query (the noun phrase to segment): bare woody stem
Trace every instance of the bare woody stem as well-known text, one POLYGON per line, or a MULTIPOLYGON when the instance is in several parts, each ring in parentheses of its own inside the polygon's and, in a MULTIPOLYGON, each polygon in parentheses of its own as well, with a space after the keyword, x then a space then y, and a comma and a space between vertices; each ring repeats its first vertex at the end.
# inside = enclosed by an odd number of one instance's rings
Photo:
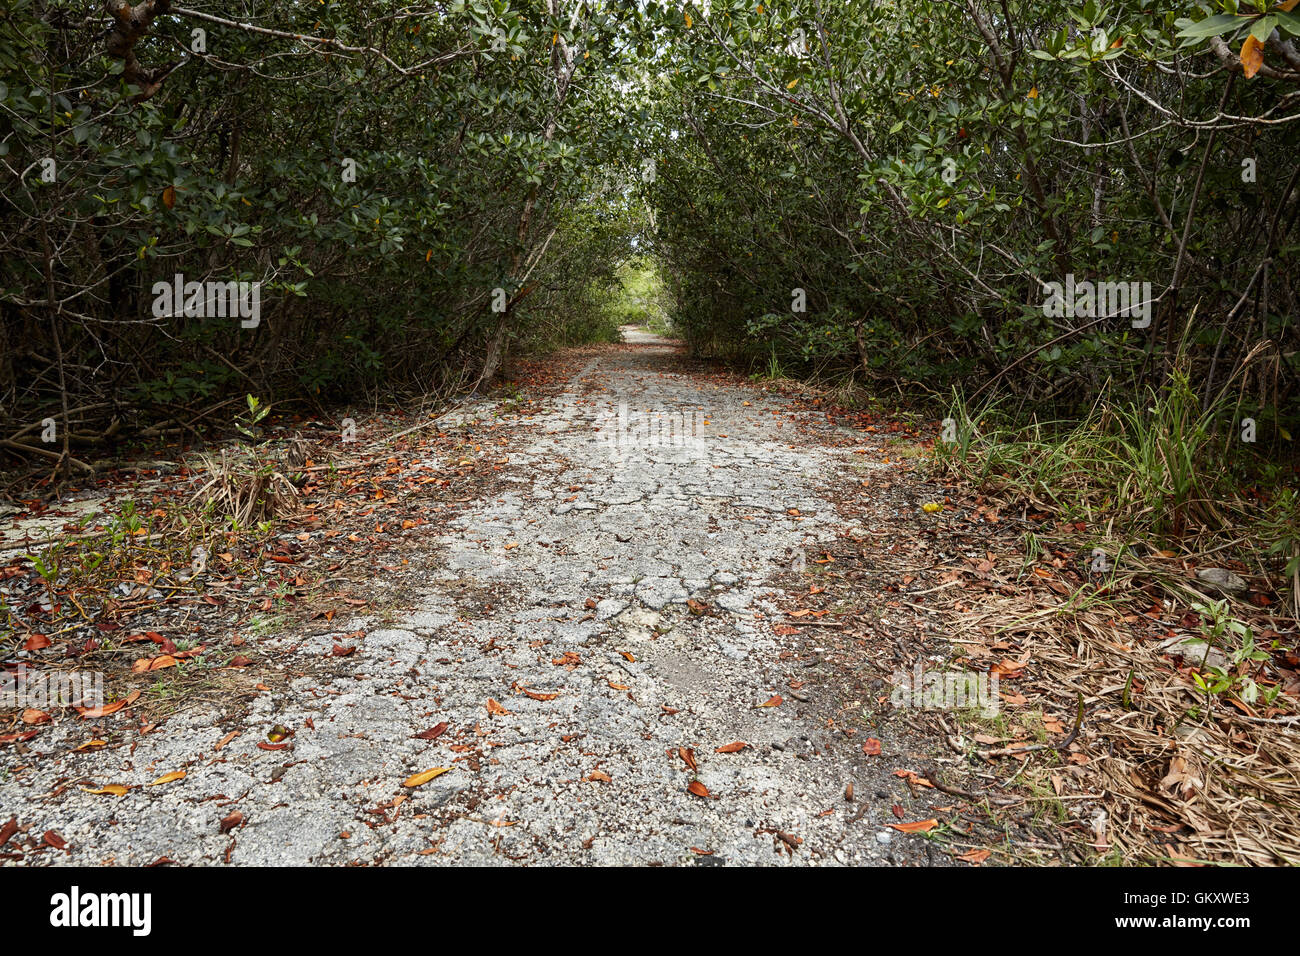
POLYGON ((149 26, 156 17, 170 12, 170 0, 143 0, 133 6, 126 0, 106 0, 106 9, 113 22, 105 45, 106 53, 124 62, 123 77, 129 83, 139 87, 140 91, 137 102, 148 99, 157 93, 166 77, 174 69, 174 64, 153 70, 143 68, 135 53, 135 45, 147 34, 149 26))

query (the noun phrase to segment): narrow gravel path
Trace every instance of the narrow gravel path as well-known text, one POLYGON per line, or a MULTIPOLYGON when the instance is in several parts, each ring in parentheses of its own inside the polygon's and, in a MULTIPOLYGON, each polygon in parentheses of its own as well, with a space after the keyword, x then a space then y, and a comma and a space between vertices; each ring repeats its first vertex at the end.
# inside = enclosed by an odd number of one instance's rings
POLYGON ((861 801, 887 786, 887 770, 851 776, 820 721, 805 713, 788 677, 817 635, 780 636, 778 598, 806 568, 806 549, 832 541, 841 520, 826 494, 849 468, 848 452, 817 441, 779 414, 776 400, 680 370, 671 343, 631 331, 635 347, 601 353, 580 370, 558 399, 517 429, 491 493, 436 530, 411 608, 376 619, 335 620, 333 633, 282 632, 267 640, 282 651, 285 680, 238 713, 182 712, 125 746, 72 753, 85 728, 55 728, 25 766, 0 778, 0 808, 37 832, 55 828, 69 848, 47 862, 190 863, 778 864, 927 862, 925 842, 886 830, 888 802, 861 819, 861 801), (186 777, 112 798, 84 792, 92 784, 145 784, 181 768, 186 777), (259 747, 274 724, 294 731, 282 750, 259 747), (330 659, 331 647, 356 630, 357 654, 330 659), (416 788, 402 786, 411 774, 450 768, 416 788), (858 801, 844 800, 849 779, 857 780, 858 801), (218 823, 243 814, 224 834, 218 823))

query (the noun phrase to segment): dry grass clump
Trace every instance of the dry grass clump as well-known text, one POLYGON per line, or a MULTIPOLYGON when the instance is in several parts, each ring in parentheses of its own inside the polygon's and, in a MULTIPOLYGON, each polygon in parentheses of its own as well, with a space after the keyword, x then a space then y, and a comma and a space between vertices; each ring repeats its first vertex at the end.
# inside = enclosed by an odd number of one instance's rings
POLYGON ((254 451, 222 449, 219 457, 205 456, 201 461, 206 474, 195 493, 195 501, 202 507, 211 507, 215 514, 231 519, 239 527, 246 528, 258 523, 285 517, 296 510, 298 491, 290 477, 278 462, 254 451))
POLYGON ((1132 560, 1100 590, 1090 581, 1077 588, 1065 587, 1060 573, 1006 588, 993 580, 981 601, 955 597, 946 609, 972 668, 1001 656, 1025 665, 1001 686, 1007 721, 1037 714, 1053 731, 1043 743, 984 749, 970 726, 948 741, 993 779, 1010 777, 1006 763, 1021 763, 1014 781, 1059 802, 1061 835, 1078 862, 1121 861, 1126 863, 1300 865, 1300 633, 1295 623, 1247 605, 1209 599, 1176 561, 1157 557, 1141 563, 1132 560), (1071 736, 1080 695, 1085 713, 1078 733, 1071 736), (1237 618, 1249 614, 1253 628, 1237 618))

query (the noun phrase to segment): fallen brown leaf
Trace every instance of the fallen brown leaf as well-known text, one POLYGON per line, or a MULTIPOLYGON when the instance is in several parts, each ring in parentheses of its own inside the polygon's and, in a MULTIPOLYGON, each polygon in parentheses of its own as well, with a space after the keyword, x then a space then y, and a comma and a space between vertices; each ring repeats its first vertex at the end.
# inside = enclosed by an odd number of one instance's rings
POLYGON ((441 722, 433 727, 421 732, 416 735, 417 739, 432 740, 440 736, 448 729, 448 722, 441 722))

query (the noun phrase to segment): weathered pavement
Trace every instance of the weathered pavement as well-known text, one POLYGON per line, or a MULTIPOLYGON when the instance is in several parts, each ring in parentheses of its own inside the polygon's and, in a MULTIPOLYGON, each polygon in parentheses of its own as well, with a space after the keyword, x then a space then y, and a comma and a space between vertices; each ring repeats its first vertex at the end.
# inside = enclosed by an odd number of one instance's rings
POLYGON ((831 747, 824 726, 798 702, 800 656, 816 646, 816 633, 779 637, 781 581, 799 583, 807 548, 832 541, 839 518, 825 493, 849 468, 846 451, 820 444, 775 413, 780 405, 756 390, 723 388, 671 368, 672 348, 647 336, 638 347, 603 353, 585 366, 557 401, 519 428, 495 490, 439 529, 419 572, 422 593, 408 607, 378 619, 335 620, 332 633, 289 630, 263 640, 283 657, 284 682, 229 711, 183 711, 144 735, 117 717, 100 722, 115 746, 73 752, 88 737, 86 721, 60 720, 24 757, 6 753, 0 783, 0 821, 16 814, 31 834, 56 829, 68 847, 27 862, 301 864, 842 864, 926 862, 925 842, 889 831, 888 801, 859 809, 886 794, 888 770, 849 769, 843 755, 862 741, 831 747), (259 747, 276 724, 293 731, 282 750, 259 747), (354 656, 329 657, 344 635, 362 630, 354 656), (435 768, 451 768, 416 788, 402 786, 408 776, 435 768), (85 792, 108 784, 131 785, 122 798, 85 792), (185 778, 147 787, 161 775, 180 770, 185 778), (243 817, 226 834, 219 824, 237 811, 243 817), (431 740, 416 736, 443 723, 447 729, 431 740), (737 740, 748 745, 738 752, 715 752, 737 740), (670 443, 685 427, 694 443, 670 443), (850 780, 860 796, 845 802, 850 780))

